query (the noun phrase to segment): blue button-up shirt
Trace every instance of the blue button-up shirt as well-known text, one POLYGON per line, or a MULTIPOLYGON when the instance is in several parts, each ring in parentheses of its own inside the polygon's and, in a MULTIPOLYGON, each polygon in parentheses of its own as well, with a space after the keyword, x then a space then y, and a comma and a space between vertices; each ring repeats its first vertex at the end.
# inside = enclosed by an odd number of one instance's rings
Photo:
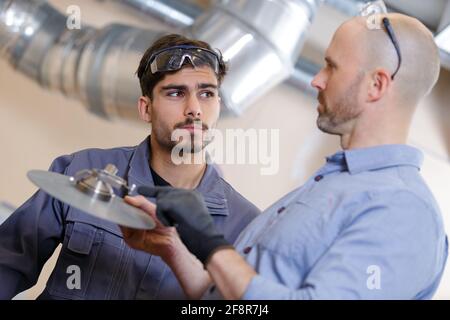
MULTIPOLYGON (((42 268, 57 246, 61 243, 62 247, 56 266, 52 273, 41 298, 60 299, 177 299, 185 297, 180 285, 168 266, 164 264, 161 258, 128 247, 124 241, 120 229, 116 224, 96 218, 57 200, 42 191, 38 191, 9 217, 0 227, 0 299, 8 299, 35 284, 42 268), (73 265, 79 268, 81 277, 79 288, 66 284, 74 281, 73 265)), ((50 170, 72 176, 81 169, 94 168, 104 168, 109 162, 117 166, 119 175, 128 181, 129 185, 153 185, 153 180, 149 165, 150 157, 149 138, 136 147, 113 148, 108 150, 90 149, 57 158, 51 166, 50 170)), ((214 166, 208 165, 197 189, 203 196, 217 228, 223 232, 228 241, 234 241, 242 230, 260 211, 245 199, 221 178, 214 166)))
MULTIPOLYGON (((432 195, 418 172, 424 156, 417 149, 403 145, 387 145, 377 147, 339 152, 328 158, 325 165, 301 187, 291 192, 264 212, 245 229, 236 242, 236 248, 255 269, 259 273, 251 281, 244 295, 245 299, 430 299, 437 288, 444 269, 448 247, 440 211, 432 195)), ((218 291, 211 288, 204 298, 219 298, 218 291)))

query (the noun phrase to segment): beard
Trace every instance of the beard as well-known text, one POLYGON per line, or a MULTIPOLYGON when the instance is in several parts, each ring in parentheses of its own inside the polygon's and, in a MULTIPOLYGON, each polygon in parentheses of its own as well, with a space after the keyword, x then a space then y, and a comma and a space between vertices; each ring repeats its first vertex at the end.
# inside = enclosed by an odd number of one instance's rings
POLYGON ((319 92, 317 99, 323 108, 319 108, 319 114, 317 120, 317 127, 323 132, 331 134, 340 134, 343 126, 350 121, 358 117, 361 112, 361 109, 358 105, 358 96, 361 82, 364 76, 363 74, 359 74, 355 80, 338 100, 331 108, 326 104, 323 92, 319 92))
POLYGON ((185 151, 192 153, 197 153, 203 150, 211 141, 205 138, 209 129, 208 126, 197 119, 187 118, 187 119, 174 125, 173 129, 161 126, 153 126, 152 129, 153 135, 158 144, 164 149, 170 153, 174 150, 182 156, 185 151), (202 130, 195 130, 194 132, 190 132, 182 127, 186 126, 190 126, 193 125, 202 130), (176 140, 172 139, 174 132, 183 134, 179 135, 174 135, 179 138, 176 140))

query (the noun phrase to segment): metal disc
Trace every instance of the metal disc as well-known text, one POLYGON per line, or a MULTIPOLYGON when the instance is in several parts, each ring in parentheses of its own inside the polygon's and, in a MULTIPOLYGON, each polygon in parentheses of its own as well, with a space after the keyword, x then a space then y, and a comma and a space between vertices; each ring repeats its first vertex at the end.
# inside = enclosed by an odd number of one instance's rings
POLYGON ((102 219, 124 226, 139 229, 153 229, 155 226, 155 222, 150 216, 139 209, 124 202, 121 197, 115 196, 107 201, 96 199, 89 195, 84 193, 77 189, 75 185, 70 179, 70 177, 57 173, 40 170, 30 170, 27 175, 32 182, 40 188, 55 198, 89 214, 102 219))

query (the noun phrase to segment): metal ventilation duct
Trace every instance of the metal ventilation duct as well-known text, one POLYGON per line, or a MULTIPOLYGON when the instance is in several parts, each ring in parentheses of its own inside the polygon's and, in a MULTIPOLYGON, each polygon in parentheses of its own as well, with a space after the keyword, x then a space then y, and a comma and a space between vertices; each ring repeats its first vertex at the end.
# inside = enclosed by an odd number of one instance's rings
POLYGON ((317 96, 317 90, 310 85, 315 75, 320 71, 321 68, 322 67, 310 61, 303 58, 301 58, 296 62, 294 70, 287 82, 292 85, 296 88, 309 95, 313 96, 317 96))
POLYGON ((182 28, 192 25, 199 15, 203 14, 203 9, 192 2, 187 2, 183 0, 109 0, 112 2, 132 8, 138 13, 149 15, 169 25, 182 28))
POLYGON ((66 26, 66 17, 52 7, 45 0, 0 0, 0 53, 9 60, 12 66, 47 88, 61 91, 65 95, 79 99, 93 112, 103 117, 136 119, 135 105, 140 93, 138 81, 134 74, 143 51, 160 33, 117 24, 113 24, 99 30, 86 26, 79 30, 69 30, 66 26))
POLYGON ((450 70, 450 1, 448 1, 446 6, 443 12, 440 23, 438 27, 437 33, 435 37, 436 42, 440 50, 441 61, 441 65, 450 70))
POLYGON ((324 3, 330 6, 351 17, 359 15, 360 10, 363 8, 366 3, 370 1, 371 0, 323 0, 324 3))
POLYGON ((440 50, 441 64, 442 66, 448 68, 446 69, 450 69, 450 25, 449 25, 441 31, 435 38, 437 44, 440 50))
POLYGON ((310 25, 317 7, 316 1, 285 0, 274 1, 264 0, 226 0, 218 4, 195 22, 191 29, 193 36, 206 41, 223 51, 224 57, 230 61, 231 72, 227 76, 222 86, 222 99, 229 110, 236 114, 240 114, 261 95, 288 78, 292 73, 304 41, 306 33, 310 25))
POLYGON ((7 203, 0 201, 0 225, 12 214, 15 209, 13 206, 7 203))
MULTIPOLYGON (((85 26, 80 30, 70 30, 66 28, 66 17, 57 11, 44 0, 0 0, 0 51, 14 67, 47 88, 58 90, 67 95, 81 100, 96 114, 110 118, 136 119, 135 105, 140 93, 138 81, 134 74, 142 53, 162 33, 119 24, 112 24, 100 29, 85 26)), ((220 48, 230 63, 231 69, 223 84, 221 94, 227 110, 237 115, 260 96, 290 76, 317 6, 316 0, 224 0, 203 15, 190 27, 184 29, 183 34, 210 42, 212 46, 220 48)))

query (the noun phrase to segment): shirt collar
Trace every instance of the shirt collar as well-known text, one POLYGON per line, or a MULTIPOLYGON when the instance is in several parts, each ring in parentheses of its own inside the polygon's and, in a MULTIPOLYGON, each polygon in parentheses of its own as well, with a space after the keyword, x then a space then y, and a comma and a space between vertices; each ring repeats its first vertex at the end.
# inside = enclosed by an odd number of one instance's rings
POLYGON ((149 137, 148 137, 138 145, 135 150, 130 160, 130 168, 128 174, 128 181, 129 185, 135 184, 136 186, 145 185, 154 185, 153 178, 149 167, 150 159, 149 137))
POLYGON ((411 146, 398 144, 394 144, 390 145, 382 145, 373 147, 340 151, 330 158, 331 161, 339 159, 344 160, 348 171, 352 174, 356 174, 361 172, 380 169, 397 166, 413 166, 420 170, 424 157, 421 151, 411 146))
MULTIPOLYGON (((212 214, 225 215, 229 215, 225 192, 223 183, 218 183, 221 178, 215 166, 208 164, 204 174, 196 190, 202 194, 206 204, 212 214)), ((130 161, 130 168, 128 174, 128 181, 129 185, 135 184, 137 186, 148 185, 154 186, 154 183, 149 164, 151 155, 150 144, 150 136, 149 136, 138 145, 130 161)))

